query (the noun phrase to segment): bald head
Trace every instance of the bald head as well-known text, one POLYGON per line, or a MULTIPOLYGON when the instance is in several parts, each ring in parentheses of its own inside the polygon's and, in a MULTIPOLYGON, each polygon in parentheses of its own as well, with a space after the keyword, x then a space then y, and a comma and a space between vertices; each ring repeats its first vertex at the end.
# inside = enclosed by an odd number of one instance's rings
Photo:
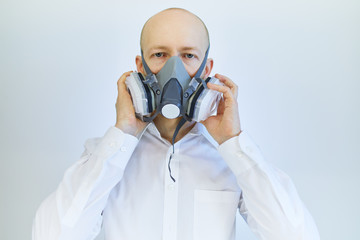
POLYGON ((154 38, 162 37, 160 36, 153 36, 157 34, 161 35, 170 39, 172 38, 174 39, 180 37, 185 35, 183 34, 191 34, 194 41, 199 41, 206 50, 209 45, 209 36, 208 31, 205 24, 199 17, 192 13, 184 9, 178 8, 170 8, 162 11, 156 14, 150 18, 148 20, 144 25, 141 34, 140 41, 140 45, 142 50, 146 49, 152 42, 154 38), (174 32, 179 33, 175 35, 174 32), (170 34, 173 34, 171 37, 170 34))

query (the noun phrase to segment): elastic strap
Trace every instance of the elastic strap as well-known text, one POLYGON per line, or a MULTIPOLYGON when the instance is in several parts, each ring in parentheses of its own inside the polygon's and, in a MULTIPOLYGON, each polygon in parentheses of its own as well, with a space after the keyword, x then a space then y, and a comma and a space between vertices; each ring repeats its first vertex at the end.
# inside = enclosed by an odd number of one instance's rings
POLYGON ((172 154, 171 154, 168 162, 168 166, 170 177, 173 181, 174 183, 175 181, 175 180, 172 175, 171 172, 171 167, 170 165, 172 157, 174 153, 174 146, 176 137, 180 129, 185 123, 186 122, 185 118, 181 118, 181 119, 176 128, 173 135, 172 142, 172 146, 173 150, 172 154))
POLYGON ((209 44, 207 51, 206 49, 206 51, 205 56, 202 63, 201 64, 195 76, 193 77, 197 78, 200 78, 200 76, 206 64, 207 58, 208 58, 208 54, 210 46, 209 44))
POLYGON ((141 49, 141 54, 143 66, 147 75, 151 74, 152 73, 145 60, 143 55, 143 51, 141 49))

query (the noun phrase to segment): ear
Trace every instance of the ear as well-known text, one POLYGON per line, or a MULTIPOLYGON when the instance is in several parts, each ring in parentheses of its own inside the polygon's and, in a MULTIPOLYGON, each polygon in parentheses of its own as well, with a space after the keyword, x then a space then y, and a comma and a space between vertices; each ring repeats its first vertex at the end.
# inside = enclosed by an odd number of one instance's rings
POLYGON ((142 61, 142 57, 138 55, 137 54, 135 61, 136 61, 137 71, 140 72, 145 75, 145 73, 142 61))
POLYGON ((203 72, 203 76, 202 79, 204 79, 208 78, 211 73, 213 66, 213 60, 212 58, 208 58, 203 72))

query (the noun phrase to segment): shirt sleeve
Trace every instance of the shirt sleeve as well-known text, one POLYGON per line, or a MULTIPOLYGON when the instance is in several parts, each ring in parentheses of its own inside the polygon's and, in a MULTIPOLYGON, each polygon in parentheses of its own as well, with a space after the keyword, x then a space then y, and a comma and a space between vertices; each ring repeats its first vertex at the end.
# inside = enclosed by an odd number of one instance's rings
POLYGON ((295 187, 292 181, 286 174, 265 161, 259 149, 250 138, 246 132, 242 132, 239 136, 233 137, 219 146, 219 152, 235 175, 242 192, 239 205, 239 209, 240 213, 247 223, 252 232, 261 240, 319 240, 320 238, 315 222, 299 197, 295 187))
POLYGON ((98 234, 101 228, 102 220, 102 212, 105 207, 108 197, 112 189, 122 178, 126 166, 138 142, 137 138, 131 135, 123 133, 121 130, 115 127, 110 127, 103 137, 99 139, 90 139, 85 144, 85 150, 80 159, 66 171, 62 180, 56 191, 44 200, 37 211, 33 224, 32 239, 37 240, 59 239, 70 240, 94 239, 98 234))

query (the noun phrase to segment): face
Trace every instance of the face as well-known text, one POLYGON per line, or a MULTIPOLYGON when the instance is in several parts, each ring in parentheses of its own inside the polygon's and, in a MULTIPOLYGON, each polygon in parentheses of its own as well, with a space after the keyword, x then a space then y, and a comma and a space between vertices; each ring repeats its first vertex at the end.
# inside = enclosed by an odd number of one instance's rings
MULTIPOLYGON (((168 59, 173 56, 178 56, 182 61, 188 73, 192 78, 195 75, 203 60, 208 46, 208 41, 206 31, 199 19, 189 13, 175 10, 171 10, 157 14, 148 21, 143 31, 142 46, 143 54, 146 62, 153 73, 157 74, 165 64, 168 59)), ((212 59, 209 59, 203 75, 209 75, 212 67, 212 59)), ((137 56, 136 60, 138 71, 145 73, 142 66, 141 56, 137 56)))

